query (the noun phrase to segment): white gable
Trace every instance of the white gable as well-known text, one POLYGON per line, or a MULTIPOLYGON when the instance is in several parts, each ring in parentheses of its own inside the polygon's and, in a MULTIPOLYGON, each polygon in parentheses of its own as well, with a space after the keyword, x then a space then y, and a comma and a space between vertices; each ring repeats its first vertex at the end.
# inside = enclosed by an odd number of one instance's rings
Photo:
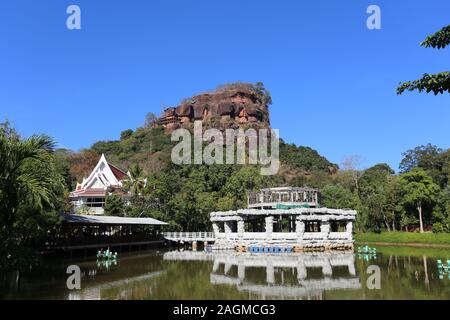
POLYGON ((103 153, 98 163, 94 169, 91 173, 88 178, 84 179, 81 185, 81 189, 96 188, 102 188, 106 190, 109 186, 121 186, 122 182, 117 179, 113 173, 105 158, 103 153))

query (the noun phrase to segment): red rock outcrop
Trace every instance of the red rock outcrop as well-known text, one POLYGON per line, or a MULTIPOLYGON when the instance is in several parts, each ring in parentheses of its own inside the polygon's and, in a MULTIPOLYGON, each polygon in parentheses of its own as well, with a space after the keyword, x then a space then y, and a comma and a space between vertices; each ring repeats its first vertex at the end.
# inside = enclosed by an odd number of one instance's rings
POLYGON ((158 122, 167 129, 172 130, 184 126, 188 126, 198 120, 203 121, 204 126, 214 127, 220 129, 235 128, 244 125, 257 128, 268 128, 270 124, 268 106, 271 102, 269 93, 260 85, 258 86, 250 84, 238 83, 224 86, 211 93, 200 94, 184 100, 178 106, 165 109, 158 122))

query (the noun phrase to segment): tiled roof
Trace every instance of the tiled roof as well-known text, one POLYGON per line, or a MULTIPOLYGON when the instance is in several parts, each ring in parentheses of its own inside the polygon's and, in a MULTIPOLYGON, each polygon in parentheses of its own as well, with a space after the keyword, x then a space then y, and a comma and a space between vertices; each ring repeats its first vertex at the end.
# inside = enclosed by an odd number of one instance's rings
POLYGON ((127 173, 126 173, 122 170, 113 165, 108 163, 109 166, 115 177, 120 181, 127 177, 127 173))
POLYGON ((70 193, 69 197, 90 196, 105 196, 106 192, 104 189, 100 188, 90 188, 88 189, 75 191, 70 193))
POLYGON ((111 216, 97 215, 83 215, 62 213, 61 215, 65 222, 72 223, 86 224, 97 225, 101 224, 114 225, 167 225, 167 223, 151 218, 144 218, 122 217, 111 216))

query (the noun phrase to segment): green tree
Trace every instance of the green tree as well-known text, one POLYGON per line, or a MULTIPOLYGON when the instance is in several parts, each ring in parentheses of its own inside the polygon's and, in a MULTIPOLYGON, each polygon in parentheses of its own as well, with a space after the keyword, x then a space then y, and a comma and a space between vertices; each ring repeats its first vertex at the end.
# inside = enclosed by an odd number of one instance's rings
POLYGON ((129 172, 129 176, 124 180, 123 187, 125 190, 130 191, 134 195, 139 196, 143 194, 147 181, 147 180, 144 176, 143 169, 137 164, 133 165, 132 165, 129 172))
POLYGON ((121 196, 119 195, 111 194, 107 194, 106 199, 105 197, 104 213, 105 215, 114 216, 124 216, 125 212, 125 204, 121 196))
POLYGON ((147 114, 145 118, 144 127, 145 128, 150 128, 154 126, 157 122, 158 118, 154 113, 150 112, 148 113, 147 114))
POLYGON ((123 131, 122 131, 120 135, 120 140, 125 140, 129 138, 133 135, 133 131, 132 129, 128 129, 123 131))
POLYGON ((403 204, 407 207, 414 207, 418 212, 420 227, 420 232, 424 233, 423 214, 423 209, 425 205, 433 206, 436 200, 436 197, 439 192, 439 187, 434 182, 431 177, 429 177, 423 169, 416 168, 411 171, 403 174, 400 177, 400 183, 403 194, 403 204))
POLYGON ((311 148, 302 146, 299 147, 294 144, 289 144, 285 143, 281 138, 280 141, 280 161, 289 165, 295 168, 310 172, 315 171, 322 171, 328 173, 335 173, 339 167, 337 165, 330 162, 324 157, 320 155, 317 151, 311 148))
POLYGON ((355 209, 357 205, 358 201, 357 200, 357 196, 349 190, 344 188, 340 185, 331 185, 331 184, 324 187, 321 191, 321 199, 322 205, 329 208, 346 209, 355 209))
MULTIPOLYGON (((439 94, 443 94, 445 92, 450 92, 450 72, 443 72, 435 74, 424 74, 422 78, 417 80, 405 82, 400 84, 397 89, 397 94, 401 94, 405 91, 412 91, 417 90, 420 92, 424 91, 428 93, 432 91, 435 95, 439 94)), ((426 48, 432 47, 433 48, 442 49, 450 44, 450 25, 443 28, 437 32, 432 35, 428 36, 420 45, 426 48)))
POLYGON ((395 172, 386 164, 378 164, 366 170, 362 173, 359 183, 359 196, 363 207, 367 215, 366 224, 367 222, 366 228, 374 228, 375 230, 379 230, 382 228, 386 228, 390 232, 394 216, 390 210, 387 210, 388 186, 390 178, 395 172))
POLYGON ((16 131, 12 126, 10 122, 6 119, 3 123, 0 124, 0 135, 2 135, 10 139, 13 139, 18 140, 20 137, 18 133, 16 131))
POLYGON ((220 198, 219 197, 217 204, 217 209, 220 211, 225 211, 232 210, 233 206, 233 200, 231 197, 227 196, 224 197, 220 198))
POLYGON ((243 167, 232 175, 230 177, 227 181, 222 190, 225 195, 233 199, 233 209, 243 208, 247 207, 247 196, 248 192, 260 189, 263 185, 263 177, 259 173, 259 168, 255 166, 247 166, 243 167))
POLYGON ((444 150, 436 146, 429 144, 419 146, 413 149, 408 150, 402 154, 403 158, 399 167, 401 173, 408 172, 417 167, 424 169, 427 173, 441 188, 447 187, 450 170, 450 149, 444 150))
POLYGON ((450 187, 445 188, 447 189, 442 190, 438 197, 436 207, 434 208, 433 215, 435 221, 433 225, 433 232, 450 232, 450 187))
POLYGON ((398 176, 392 176, 394 175, 388 177, 385 192, 385 199, 384 208, 386 217, 391 221, 391 228, 394 232, 401 224, 402 218, 405 214, 404 208, 402 204, 402 195, 401 188, 398 176))
POLYGON ((29 255, 23 256, 24 250, 31 247, 59 220, 58 212, 64 205, 63 199, 65 190, 63 178, 58 171, 52 154, 54 143, 48 136, 38 135, 23 140, 16 134, 10 134, 0 129, 0 251, 0 265, 4 267, 19 264, 22 258, 26 260, 29 255))
POLYGON ((426 170, 432 169, 436 160, 436 158, 443 150, 431 144, 423 145, 408 150, 402 154, 403 158, 400 163, 399 168, 401 173, 404 173, 410 171, 415 168, 420 167, 426 170))
POLYGON ((262 105, 268 106, 272 104, 272 100, 271 95, 269 90, 265 88, 264 84, 261 82, 257 82, 255 85, 255 89, 258 95, 260 101, 262 105))

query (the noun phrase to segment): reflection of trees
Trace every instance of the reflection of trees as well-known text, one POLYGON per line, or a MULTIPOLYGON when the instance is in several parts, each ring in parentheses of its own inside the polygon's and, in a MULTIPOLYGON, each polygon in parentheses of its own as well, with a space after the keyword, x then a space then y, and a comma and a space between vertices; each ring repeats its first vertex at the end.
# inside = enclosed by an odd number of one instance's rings
POLYGON ((424 270, 425 278, 425 285, 428 290, 430 290, 430 284, 428 275, 427 260, 426 256, 424 254, 423 259, 424 270))
POLYGON ((445 280, 439 280, 437 276, 436 258, 425 255, 414 255, 415 248, 409 248, 409 253, 401 252, 401 255, 393 253, 380 254, 377 260, 367 262, 362 260, 357 260, 357 272, 360 276, 362 285, 366 283, 368 276, 365 271, 370 264, 377 265, 381 268, 381 290, 370 290, 363 286, 362 291, 362 296, 367 299, 449 299, 450 295, 450 289, 449 282, 445 280), (416 279, 416 272, 419 277, 416 279))

